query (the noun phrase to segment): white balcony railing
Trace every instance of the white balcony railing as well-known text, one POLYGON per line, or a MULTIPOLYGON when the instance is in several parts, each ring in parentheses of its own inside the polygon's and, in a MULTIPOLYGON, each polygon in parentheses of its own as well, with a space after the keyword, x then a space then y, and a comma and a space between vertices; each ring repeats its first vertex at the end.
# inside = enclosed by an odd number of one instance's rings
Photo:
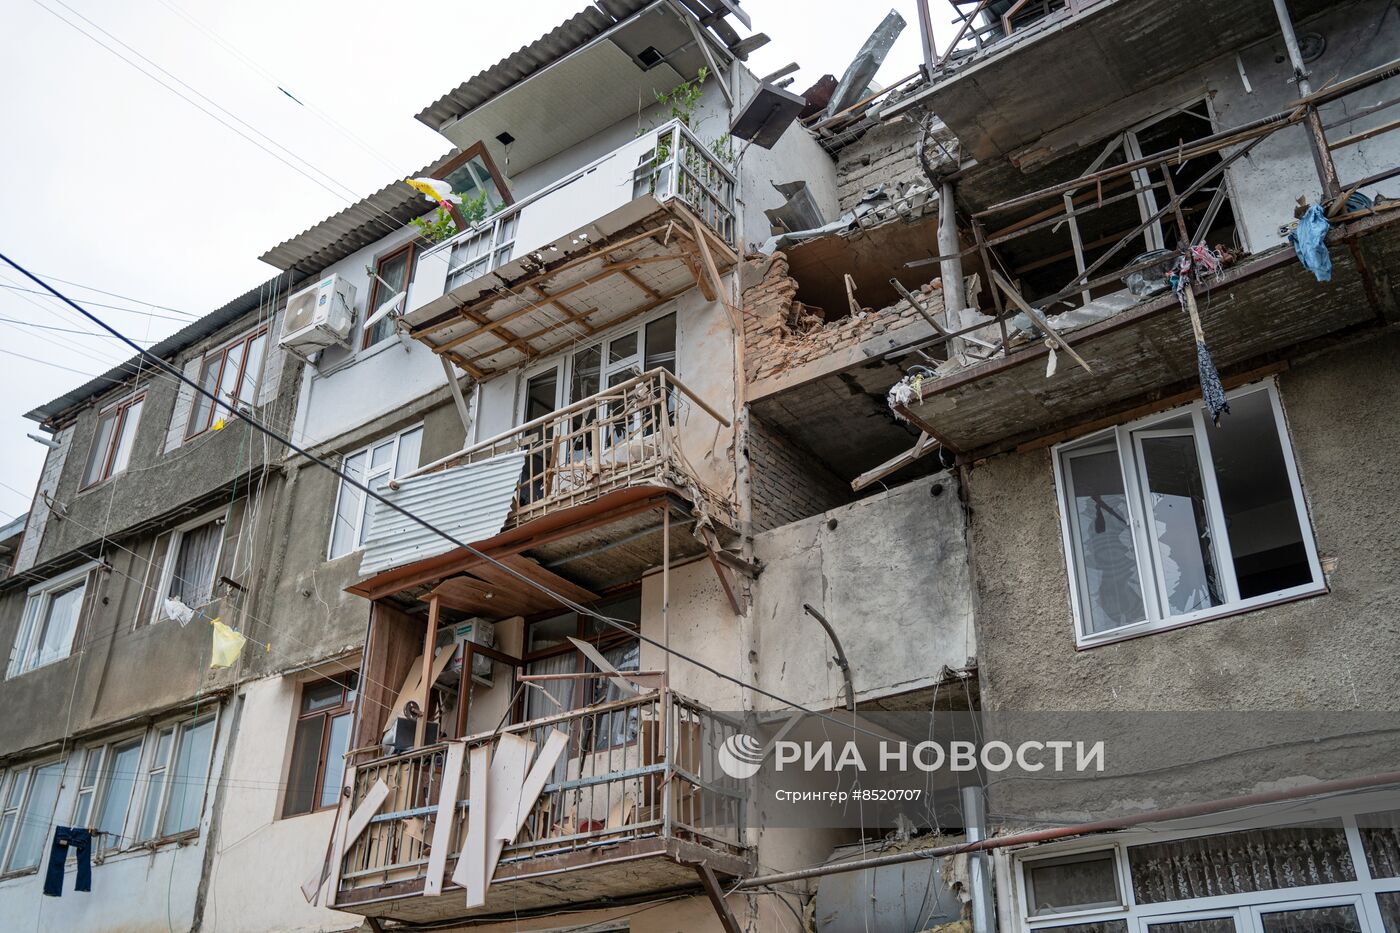
POLYGON ((678 199, 731 246, 735 243, 735 177, 728 165, 679 121, 671 121, 644 134, 548 186, 508 206, 489 219, 420 254, 408 303, 411 311, 519 257, 546 246, 640 197, 651 196, 663 203, 678 199))

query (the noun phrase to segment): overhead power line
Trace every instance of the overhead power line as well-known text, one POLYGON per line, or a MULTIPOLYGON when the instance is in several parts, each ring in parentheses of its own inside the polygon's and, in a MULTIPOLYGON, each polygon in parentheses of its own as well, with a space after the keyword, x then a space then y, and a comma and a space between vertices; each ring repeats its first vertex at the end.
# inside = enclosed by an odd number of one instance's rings
MULTIPOLYGON (((370 498, 458 548, 569 609, 646 643, 719 679, 734 684, 742 690, 768 698, 793 709, 879 738, 883 736, 821 711, 809 708, 764 688, 756 686, 644 634, 628 623, 603 614, 557 592, 389 499, 367 483, 298 445, 289 438, 263 424, 250 413, 239 413, 239 417, 254 429, 332 474, 370 498)), ((0 260, 106 331, 119 338, 151 363, 214 404, 220 404, 219 398, 164 359, 147 351, 97 315, 80 305, 6 254, 0 252, 0 260)))

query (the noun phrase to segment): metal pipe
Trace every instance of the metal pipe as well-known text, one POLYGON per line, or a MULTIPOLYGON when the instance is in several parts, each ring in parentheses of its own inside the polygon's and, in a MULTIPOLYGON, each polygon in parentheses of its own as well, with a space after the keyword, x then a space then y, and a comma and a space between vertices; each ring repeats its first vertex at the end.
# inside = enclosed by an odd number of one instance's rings
POLYGON ((1369 777, 1337 780, 1315 784, 1151 811, 1124 817, 989 838, 976 841, 939 846, 853 861, 828 864, 805 869, 750 878, 736 884, 736 890, 811 879, 830 875, 971 852, 977 852, 1062 839, 1074 836, 1125 829, 1146 823, 1168 821, 1212 814, 1250 806, 1293 800, 1309 796, 1343 792, 1400 783, 1400 771, 1391 771, 1369 777))
MULTIPOLYGON (((940 191, 937 243, 939 255, 951 257, 940 262, 940 273, 942 281, 945 317, 949 330, 955 331, 961 328, 963 312, 966 307, 965 283, 956 224, 954 204, 954 186, 951 180, 944 179, 940 191)), ((962 347, 956 344, 948 348, 954 353, 962 347)))
POLYGON ((852 713, 856 711, 854 686, 849 663, 838 637, 834 629, 826 618, 809 604, 803 603, 803 610, 816 619, 826 632, 835 649, 836 654, 834 659, 842 673, 847 694, 846 707, 852 713))
MULTIPOLYGON (((988 872, 986 853, 976 852, 969 855, 969 880, 971 891, 971 900, 973 933, 991 933, 993 926, 993 913, 991 881, 988 872)), ((960 793, 963 812, 965 835, 969 842, 980 842, 986 838, 986 818, 983 788, 978 784, 962 788, 960 793)))
POLYGON ((1288 8, 1285 0, 1272 0, 1297 83, 1300 96, 1305 97, 1312 93, 1309 78, 1310 74, 1306 69, 1288 8))

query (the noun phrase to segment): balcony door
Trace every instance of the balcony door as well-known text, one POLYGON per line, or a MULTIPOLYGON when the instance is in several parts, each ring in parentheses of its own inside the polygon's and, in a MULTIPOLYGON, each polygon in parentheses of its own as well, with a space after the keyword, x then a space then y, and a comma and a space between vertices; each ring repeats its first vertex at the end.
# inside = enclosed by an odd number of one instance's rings
MULTIPOLYGON (((524 505, 544 499, 548 491, 549 475, 557 456, 553 450, 558 440, 555 436, 559 426, 547 421, 528 432, 521 440, 528 445, 523 478, 518 491, 519 503, 524 505)), ((563 405, 565 385, 562 360, 526 374, 521 413, 521 424, 528 424, 551 414, 563 405)))

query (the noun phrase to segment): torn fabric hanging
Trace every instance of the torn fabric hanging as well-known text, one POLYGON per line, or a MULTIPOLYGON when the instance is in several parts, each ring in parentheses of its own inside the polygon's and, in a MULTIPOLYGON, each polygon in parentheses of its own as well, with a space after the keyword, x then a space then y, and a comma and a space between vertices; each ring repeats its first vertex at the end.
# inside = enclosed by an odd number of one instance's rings
POLYGON ((1230 411, 1219 373, 1206 342, 1193 290, 1193 284, 1197 276, 1196 265, 1192 253, 1188 251, 1180 259, 1174 278, 1174 285, 1178 298, 1189 317, 1196 345, 1198 369, 1203 401, 1215 424, 1219 424, 1220 416, 1230 411))
POLYGON ((1302 264, 1311 271, 1319 282, 1331 281, 1332 266, 1325 240, 1330 227, 1330 223, 1320 205, 1314 203, 1306 211, 1294 230, 1288 234, 1288 238, 1302 264))
POLYGON ((220 619, 216 618, 210 621, 213 629, 213 638, 210 669, 229 668, 238 658, 247 639, 244 635, 223 623, 220 619))

